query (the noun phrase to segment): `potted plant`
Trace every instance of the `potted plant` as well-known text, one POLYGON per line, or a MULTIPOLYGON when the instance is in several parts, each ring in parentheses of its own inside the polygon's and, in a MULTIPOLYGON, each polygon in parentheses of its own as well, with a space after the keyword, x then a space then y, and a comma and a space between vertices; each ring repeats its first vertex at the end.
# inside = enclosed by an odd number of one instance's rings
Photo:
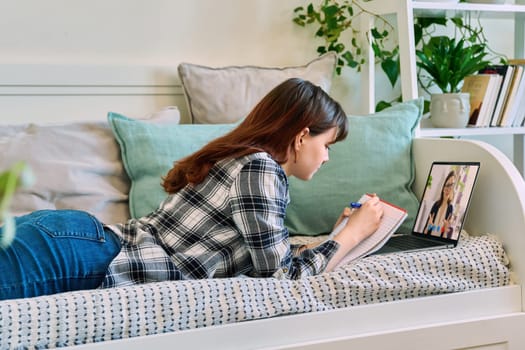
POLYGON ((433 36, 418 49, 416 50, 417 64, 423 71, 420 75, 420 81, 428 79, 427 87, 431 85, 437 86, 441 93, 431 93, 430 111, 432 124, 437 127, 450 127, 454 128, 465 127, 469 121, 470 108, 469 93, 461 93, 461 86, 465 77, 476 73, 490 64, 490 61, 486 59, 488 53, 483 43, 468 43, 465 38, 451 38, 447 36, 433 36))

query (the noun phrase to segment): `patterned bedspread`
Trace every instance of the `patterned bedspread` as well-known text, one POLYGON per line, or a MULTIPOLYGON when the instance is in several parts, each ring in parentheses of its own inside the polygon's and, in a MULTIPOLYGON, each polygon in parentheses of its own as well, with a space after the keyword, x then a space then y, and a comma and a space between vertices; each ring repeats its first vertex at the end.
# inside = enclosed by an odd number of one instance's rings
POLYGON ((0 349, 58 347, 169 332, 284 315, 328 310, 369 303, 376 303, 416 297, 506 285, 510 283, 510 274, 507 258, 501 244, 491 236, 471 237, 463 233, 461 243, 454 249, 372 256, 351 263, 335 271, 297 281, 270 279, 235 278, 154 283, 131 287, 74 292, 48 296, 0 302, 0 349))

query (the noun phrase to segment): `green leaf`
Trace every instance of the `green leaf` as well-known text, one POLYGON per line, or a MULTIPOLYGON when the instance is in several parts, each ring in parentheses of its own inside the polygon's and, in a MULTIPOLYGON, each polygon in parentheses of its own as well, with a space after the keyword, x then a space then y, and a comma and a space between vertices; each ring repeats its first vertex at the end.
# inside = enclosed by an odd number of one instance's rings
POLYGON ((341 56, 343 59, 345 64, 349 67, 354 68, 358 67, 360 63, 352 53, 353 52, 351 52, 347 50, 341 56))
POLYGON ((417 18, 417 25, 424 29, 428 28, 434 25, 446 26, 447 18, 445 17, 419 17, 421 18, 417 18))
POLYGON ((378 39, 383 39, 387 37, 389 33, 385 30, 381 32, 376 28, 372 28, 371 31, 372 37, 377 40, 378 39))
POLYGON ((425 114, 430 112, 430 101, 428 100, 424 100, 424 104, 423 113, 425 114))
POLYGON ((375 39, 380 39, 382 37, 378 30, 376 29, 378 28, 372 28, 371 31, 372 37, 375 39))
POLYGON ((299 18, 295 18, 293 19, 294 23, 295 23, 303 27, 306 25, 305 21, 304 21, 299 18))
POLYGON ((328 17, 334 17, 338 12, 339 11, 337 6, 336 5, 332 5, 330 6, 326 6, 322 8, 323 13, 328 17))
POLYGON ((421 27, 419 26, 415 26, 414 29, 414 33, 415 41, 416 47, 422 39, 423 33, 423 31, 421 27))
POLYGON ((373 43, 372 44, 372 49, 374 53, 374 55, 375 57, 379 57, 381 54, 381 49, 375 42, 373 43))
POLYGON ((449 19, 458 27, 462 27, 464 26, 463 21, 464 20, 460 17, 453 17, 449 19))
POLYGON ((381 66, 392 86, 393 87, 396 83, 400 73, 400 69, 399 62, 394 60, 390 58, 388 58, 381 62, 381 66))
POLYGON ((315 11, 313 5, 314 4, 309 4, 307 7, 307 13, 310 15, 314 13, 315 11))
POLYGON ((14 236, 14 221, 9 212, 9 207, 16 190, 21 187, 26 187, 31 186, 34 182, 34 178, 28 166, 23 162, 16 162, 10 169, 0 173, 0 220, 3 224, 2 230, 0 234, 0 246, 4 247, 10 244, 14 236))
POLYGON ((392 106, 392 103, 384 101, 380 101, 376 104, 375 108, 376 112, 378 112, 382 110, 392 106))
POLYGON ((14 239, 16 231, 16 227, 14 218, 6 211, 0 218, 0 222, 3 222, 3 226, 1 227, 0 236, 0 248, 6 248, 11 244, 14 239))

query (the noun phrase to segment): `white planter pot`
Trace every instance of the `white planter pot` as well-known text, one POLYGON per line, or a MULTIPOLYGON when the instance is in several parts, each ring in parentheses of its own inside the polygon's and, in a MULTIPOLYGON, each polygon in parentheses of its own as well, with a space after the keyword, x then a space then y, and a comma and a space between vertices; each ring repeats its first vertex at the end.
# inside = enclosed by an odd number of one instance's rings
POLYGON ((470 94, 466 93, 447 93, 443 94, 432 94, 430 108, 430 120, 435 127, 452 128, 462 128, 467 126, 469 120, 470 110, 470 94))

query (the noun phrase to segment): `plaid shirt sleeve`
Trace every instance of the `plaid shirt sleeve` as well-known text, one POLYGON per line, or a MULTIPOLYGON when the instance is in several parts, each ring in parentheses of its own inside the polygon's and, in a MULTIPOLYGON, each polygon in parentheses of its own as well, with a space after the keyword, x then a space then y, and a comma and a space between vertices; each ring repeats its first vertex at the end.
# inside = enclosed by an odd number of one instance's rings
POLYGON ((328 241, 313 249, 305 250, 298 256, 294 257, 289 241, 289 235, 284 223, 286 209, 289 199, 287 178, 281 167, 271 159, 256 159, 246 164, 240 172, 231 189, 231 204, 233 221, 243 236, 252 260, 253 268, 248 274, 254 277, 272 277, 296 279, 317 274, 323 272, 329 260, 335 253, 339 246, 335 241, 328 241))

